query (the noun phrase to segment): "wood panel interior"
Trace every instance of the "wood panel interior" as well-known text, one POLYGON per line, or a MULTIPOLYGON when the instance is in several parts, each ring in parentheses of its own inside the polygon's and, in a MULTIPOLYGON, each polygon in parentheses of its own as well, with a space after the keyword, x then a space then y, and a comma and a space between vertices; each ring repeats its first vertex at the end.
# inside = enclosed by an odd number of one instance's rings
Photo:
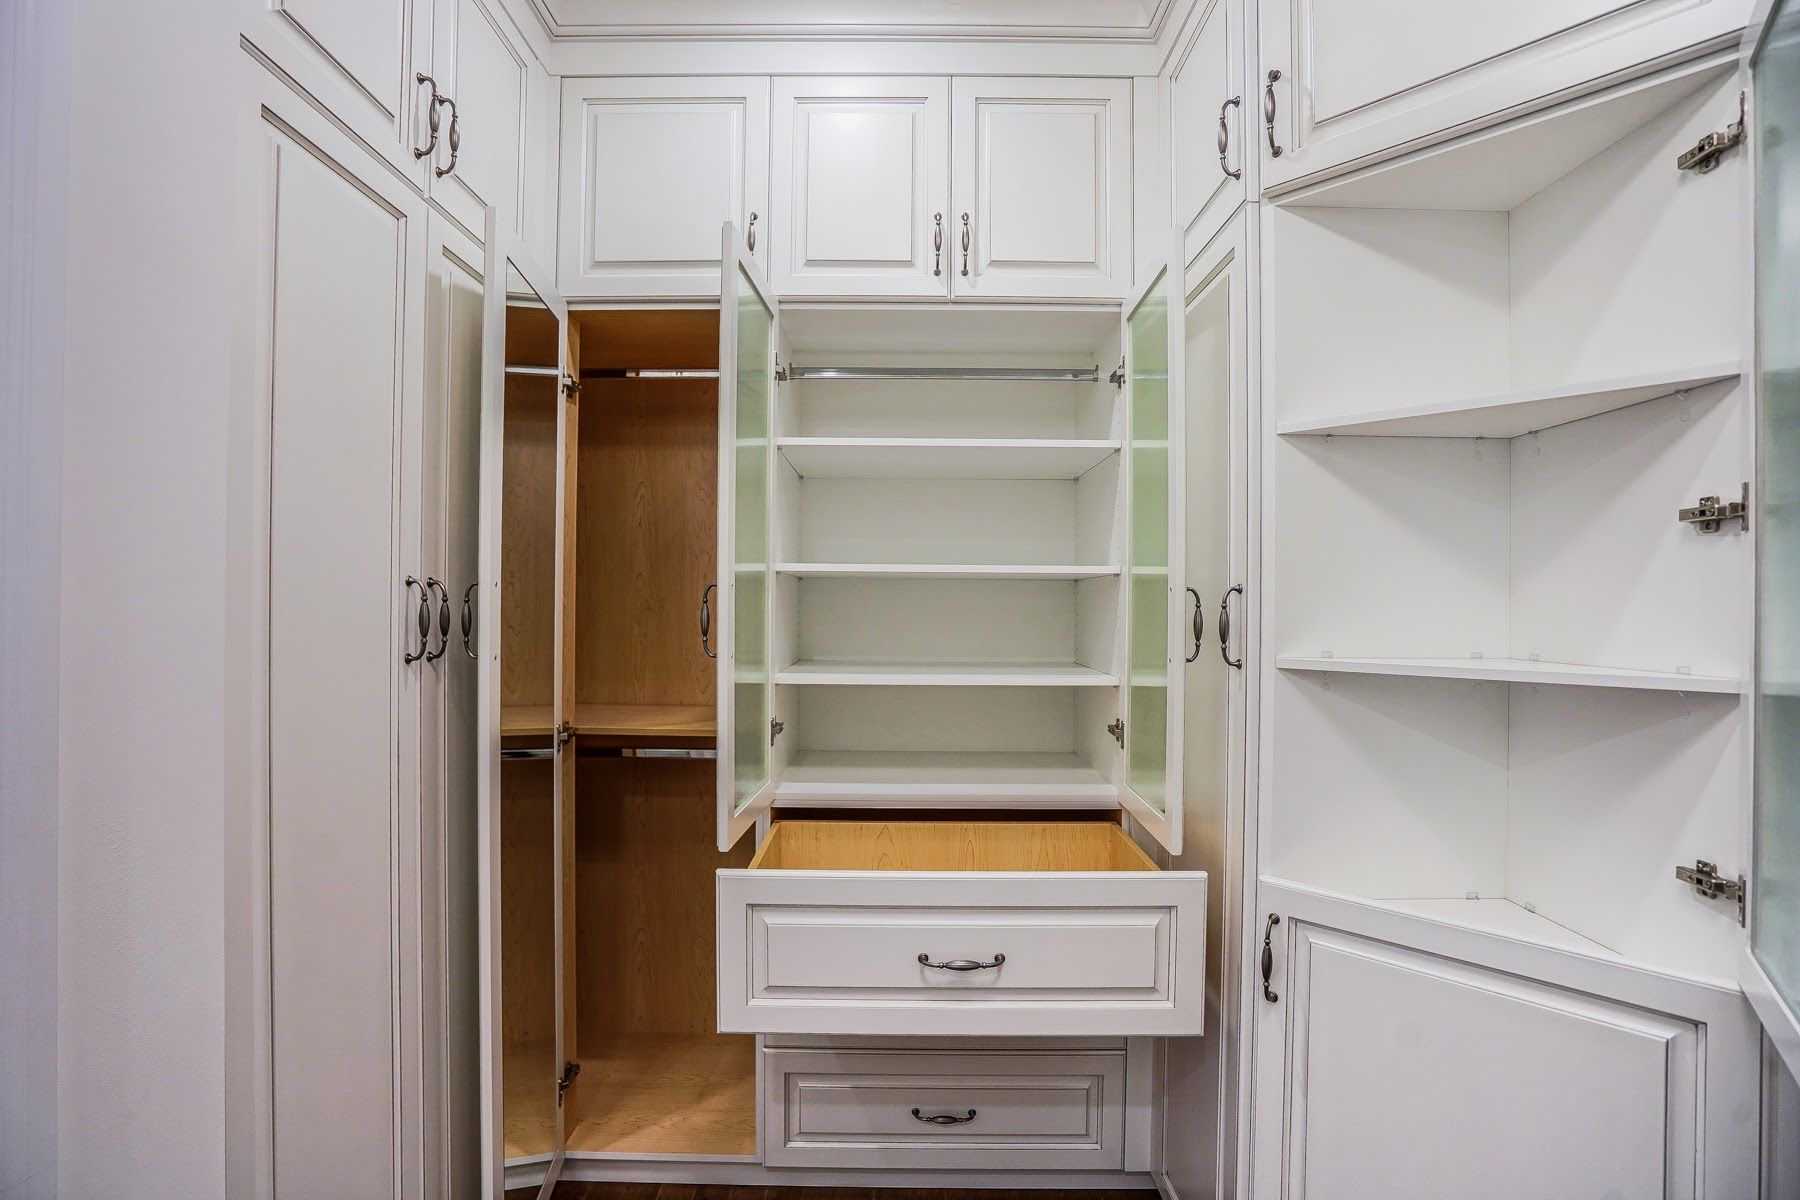
POLYGON ((1126 835, 1118 824, 1108 821, 954 821, 781 820, 776 822, 750 866, 757 869, 894 871, 1078 872, 1083 871, 1128 872, 1157 870, 1156 866, 1126 835))
POLYGON ((554 378, 513 375, 506 378, 502 480, 501 699, 504 733, 548 732, 554 687, 557 517, 556 501, 557 401, 554 378), (542 709, 516 717, 514 710, 542 709))
POLYGON ((501 862, 501 1025, 506 1153, 509 1159, 552 1153, 556 1146, 556 1040, 554 888, 555 822, 552 761, 544 759, 504 761, 502 766, 500 816, 501 862))
POLYGON ((751 854, 747 844, 721 855, 716 849, 715 761, 582 757, 578 769, 576 976, 581 1077, 571 1102, 569 1150, 592 1153, 755 1154, 755 1039, 716 1033, 714 871, 745 866, 751 854))

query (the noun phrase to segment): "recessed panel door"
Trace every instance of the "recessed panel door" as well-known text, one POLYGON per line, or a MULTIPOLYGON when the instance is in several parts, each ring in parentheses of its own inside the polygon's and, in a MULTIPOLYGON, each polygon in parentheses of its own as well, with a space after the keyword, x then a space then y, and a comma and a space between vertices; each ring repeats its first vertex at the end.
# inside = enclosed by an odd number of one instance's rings
POLYGON ((450 99, 439 114, 440 143, 429 159, 431 195, 472 233, 481 234, 488 205, 499 207, 503 228, 516 237, 523 237, 522 215, 527 206, 526 183, 527 112, 532 99, 531 56, 521 36, 504 9, 493 0, 437 0, 436 75, 441 93, 450 99))

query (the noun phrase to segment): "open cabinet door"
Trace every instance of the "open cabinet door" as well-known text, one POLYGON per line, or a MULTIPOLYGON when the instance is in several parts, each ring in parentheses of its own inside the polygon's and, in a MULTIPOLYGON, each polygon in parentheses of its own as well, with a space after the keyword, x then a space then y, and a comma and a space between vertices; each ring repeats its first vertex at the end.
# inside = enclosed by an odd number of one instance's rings
POLYGON ((480 1014, 480 1120, 483 1196, 499 1200, 508 1186, 553 1188, 563 1156, 562 1094, 570 1048, 565 1043, 564 962, 565 857, 572 851, 572 738, 568 736, 571 681, 564 659, 572 627, 572 501, 576 411, 564 383, 575 367, 569 356, 567 307, 541 271, 506 233, 490 207, 486 227, 483 318, 479 581, 474 605, 480 738, 477 794, 480 1014))
POLYGON ((715 643, 717 660, 718 846, 728 851, 769 806, 773 795, 772 745, 781 728, 772 715, 772 582, 770 525, 777 305, 756 264, 746 253, 733 223, 724 224, 720 310, 718 541, 715 643))
POLYGON ((1750 935, 1742 982, 1758 1016, 1790 1073, 1800 1075, 1800 521, 1794 502, 1800 490, 1800 295, 1800 2, 1779 0, 1758 7, 1763 19, 1747 31, 1744 44, 1752 81, 1750 109, 1756 216, 1757 501, 1751 525, 1757 538, 1756 633, 1752 855, 1748 916, 1750 935))
POLYGON ((1124 767, 1121 796, 1128 811, 1173 855, 1182 851, 1183 638, 1181 632, 1187 597, 1183 571, 1185 544, 1184 424, 1183 399, 1185 337, 1179 236, 1173 233, 1151 280, 1124 309, 1121 341, 1125 359, 1125 414, 1123 486, 1126 490, 1125 550, 1123 566, 1126 658, 1122 689, 1124 767))

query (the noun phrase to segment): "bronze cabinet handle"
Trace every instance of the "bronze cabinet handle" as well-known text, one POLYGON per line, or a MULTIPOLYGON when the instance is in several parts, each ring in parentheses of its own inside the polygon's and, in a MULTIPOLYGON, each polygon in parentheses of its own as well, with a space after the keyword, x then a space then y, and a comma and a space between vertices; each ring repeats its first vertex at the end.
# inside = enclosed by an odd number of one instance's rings
POLYGON ((445 167, 435 168, 435 175, 440 178, 447 176, 455 171, 458 164, 461 137, 460 132, 460 119, 455 101, 446 95, 441 101, 450 107, 451 119, 448 134, 448 140, 451 151, 451 159, 445 167))
POLYGON ((962 231, 961 238, 962 261, 960 275, 965 278, 969 276, 969 256, 972 238, 969 213, 965 212, 961 214, 962 231))
POLYGON ((1220 653, 1226 664, 1232 668, 1241 669, 1243 665, 1242 658, 1233 659, 1229 649, 1231 625, 1230 608, 1230 597, 1234 594, 1243 594, 1244 590, 1243 586, 1234 584, 1226 589, 1225 593, 1221 596, 1218 635, 1220 653))
POLYGON ((977 1110, 973 1109, 967 1110, 967 1114, 963 1116, 948 1113, 942 1114, 924 1115, 919 1107, 911 1109, 911 1115, 919 1121, 941 1126, 946 1126, 962 1124, 973 1121, 977 1115, 977 1110))
POLYGON ((700 613, 700 629, 703 651, 709 658, 716 659, 718 654, 711 644, 712 615, 711 598, 718 585, 714 582, 708 584, 703 591, 700 613))
POLYGON ((404 582, 408 593, 416 586, 419 591, 419 600, 416 616, 416 621, 419 643, 417 650, 406 652, 403 657, 403 662, 410 665, 425 658, 427 651, 431 623, 429 598, 429 592, 425 584, 415 577, 409 575, 404 582))
POLYGON ((1282 78, 1282 71, 1272 68, 1267 74, 1264 96, 1264 116, 1270 156, 1277 158, 1283 156, 1284 150, 1276 141, 1275 124, 1277 109, 1274 88, 1274 84, 1282 78))
POLYGON ((960 959, 937 962, 931 960, 928 954, 920 953, 917 960, 920 964, 930 968, 958 972, 969 972, 996 968, 1006 963, 1006 955, 997 953, 991 962, 987 962, 965 959, 960 959))
POLYGON ((451 628, 450 597, 448 590, 442 582, 435 577, 427 577, 426 584, 428 592, 437 596, 439 600, 438 629, 439 637, 439 645, 437 649, 426 654, 424 662, 434 662, 442 658, 447 651, 449 633, 451 628))
POLYGON ((1265 924, 1265 932, 1260 957, 1260 970, 1262 989, 1265 1001, 1275 1003, 1279 1001, 1279 995, 1270 987, 1273 970, 1272 930, 1280 923, 1279 915, 1270 913, 1265 924))
POLYGON ((415 76, 416 85, 429 85, 431 92, 427 113, 429 134, 429 139, 425 147, 414 147, 413 152, 416 159, 423 159, 433 154, 438 144, 440 125, 440 117, 438 108, 443 96, 437 91, 435 79, 426 73, 417 72, 415 76))
POLYGON ((467 586, 462 599, 461 622, 462 639, 465 652, 470 659, 478 659, 479 657, 472 644, 472 636, 474 628, 473 597, 479 582, 474 580, 467 586))
POLYGON ((941 277, 941 265, 943 242, 943 216, 941 212, 933 213, 934 227, 933 236, 934 268, 932 273, 934 277, 941 277))
POLYGON ((1228 163, 1229 135, 1228 110, 1234 106, 1241 106, 1241 96, 1232 96, 1222 103, 1219 113, 1217 143, 1219 166, 1224 175, 1235 180, 1242 178, 1242 169, 1232 169, 1228 163))

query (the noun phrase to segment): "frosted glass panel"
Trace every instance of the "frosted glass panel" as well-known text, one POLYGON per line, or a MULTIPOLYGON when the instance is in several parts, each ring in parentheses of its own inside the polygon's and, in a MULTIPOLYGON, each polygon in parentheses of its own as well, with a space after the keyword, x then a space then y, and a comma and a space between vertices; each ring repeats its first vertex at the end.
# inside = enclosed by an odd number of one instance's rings
POLYGON ((1127 786, 1159 811, 1166 811, 1169 661, 1168 614, 1170 582, 1169 310, 1161 276, 1128 320, 1128 422, 1127 464, 1129 497, 1129 651, 1126 710, 1127 786))
POLYGON ((1800 1007, 1800 800, 1800 8, 1784 2, 1754 65, 1757 184, 1757 288, 1760 388, 1757 542, 1758 546, 1756 780, 1754 814, 1754 887, 1753 953, 1790 1007, 1800 1007))
POLYGON ((734 811, 741 812, 767 781, 769 736, 769 582, 768 547, 769 460, 772 371, 771 340, 774 316, 741 269, 737 277, 735 497, 733 636, 734 811))

